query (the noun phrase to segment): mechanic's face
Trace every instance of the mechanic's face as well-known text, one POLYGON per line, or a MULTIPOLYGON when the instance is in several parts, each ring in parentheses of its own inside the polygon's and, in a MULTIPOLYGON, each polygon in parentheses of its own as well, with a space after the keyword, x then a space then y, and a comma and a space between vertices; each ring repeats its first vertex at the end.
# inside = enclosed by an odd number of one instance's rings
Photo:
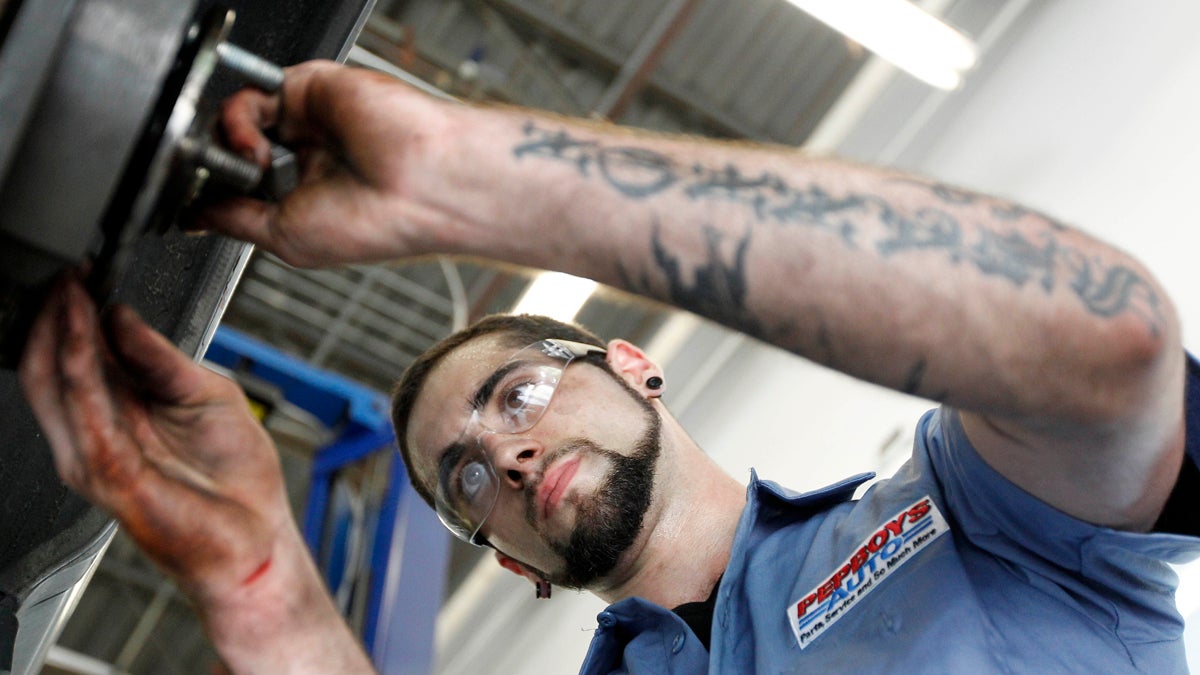
MULTIPOLYGON (((568 365, 542 418, 529 430, 514 434, 483 434, 479 442, 491 461, 500 484, 499 497, 481 532, 497 549, 531 567, 549 581, 568 587, 584 588, 611 571, 638 535, 653 492, 654 471, 659 453, 660 418, 650 403, 612 374, 580 359, 568 365)), ((415 472, 426 485, 433 485, 443 453, 459 440, 473 410, 472 394, 514 354, 513 348, 500 345, 494 336, 471 341, 448 355, 430 374, 414 406, 408 431, 415 472)))

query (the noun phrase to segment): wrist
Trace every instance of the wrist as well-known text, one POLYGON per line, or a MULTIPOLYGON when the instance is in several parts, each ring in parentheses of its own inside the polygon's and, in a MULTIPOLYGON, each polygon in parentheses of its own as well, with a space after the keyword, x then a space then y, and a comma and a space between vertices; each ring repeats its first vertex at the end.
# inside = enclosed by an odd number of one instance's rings
POLYGON ((522 126, 530 112, 491 106, 447 105, 445 114, 411 166, 413 197, 431 215, 431 226, 418 229, 427 238, 425 251, 484 257, 491 260, 540 267, 557 258, 558 234, 565 222, 554 214, 562 212, 558 191, 545 188, 557 181, 544 173, 545 166, 517 160, 512 153, 522 140, 522 126))
POLYGON ((234 672, 371 672, 371 666, 360 644, 336 609, 298 533, 291 528, 273 548, 272 555, 243 578, 233 581, 216 592, 196 594, 197 610, 212 641, 225 664, 234 672))

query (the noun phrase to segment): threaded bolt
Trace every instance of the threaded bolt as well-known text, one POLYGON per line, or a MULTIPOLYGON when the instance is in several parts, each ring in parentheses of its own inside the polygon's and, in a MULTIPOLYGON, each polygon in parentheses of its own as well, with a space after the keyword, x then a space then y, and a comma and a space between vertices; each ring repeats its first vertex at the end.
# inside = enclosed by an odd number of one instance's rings
POLYGON ((270 93, 277 92, 282 86, 284 79, 283 69, 271 62, 248 51, 227 42, 222 42, 217 46, 216 51, 219 63, 242 77, 250 84, 270 93))
POLYGON ((263 172, 257 164, 207 142, 186 137, 179 142, 179 151, 182 157, 207 170, 213 179, 217 180, 243 193, 248 193, 257 188, 262 180, 263 172))

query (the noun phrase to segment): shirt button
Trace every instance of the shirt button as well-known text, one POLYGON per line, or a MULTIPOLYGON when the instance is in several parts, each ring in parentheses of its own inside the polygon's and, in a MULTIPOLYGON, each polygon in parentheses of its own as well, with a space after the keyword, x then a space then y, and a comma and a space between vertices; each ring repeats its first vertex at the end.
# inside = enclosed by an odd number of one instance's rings
POLYGON ((672 645, 672 654, 678 654, 682 650, 685 640, 685 635, 679 632, 674 639, 672 645))
POLYGON ((604 628, 610 628, 616 625, 617 621, 616 617, 612 613, 605 611, 597 616, 597 620, 600 626, 604 628))

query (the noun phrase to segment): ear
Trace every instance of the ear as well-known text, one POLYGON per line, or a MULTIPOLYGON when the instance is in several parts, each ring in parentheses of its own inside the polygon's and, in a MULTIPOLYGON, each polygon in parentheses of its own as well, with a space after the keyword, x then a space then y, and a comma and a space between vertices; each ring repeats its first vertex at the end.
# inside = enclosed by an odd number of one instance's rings
POLYGON ((607 344, 606 360, 613 370, 622 376, 629 385, 647 398, 655 398, 662 395, 663 389, 661 384, 663 373, 660 367, 654 362, 638 347, 623 339, 614 339, 607 344), (646 384, 652 378, 658 378, 659 387, 651 387, 646 384))
POLYGON ((499 565, 513 573, 526 578, 535 584, 542 580, 541 576, 537 574, 522 563, 498 551, 495 551, 495 557, 499 565))

